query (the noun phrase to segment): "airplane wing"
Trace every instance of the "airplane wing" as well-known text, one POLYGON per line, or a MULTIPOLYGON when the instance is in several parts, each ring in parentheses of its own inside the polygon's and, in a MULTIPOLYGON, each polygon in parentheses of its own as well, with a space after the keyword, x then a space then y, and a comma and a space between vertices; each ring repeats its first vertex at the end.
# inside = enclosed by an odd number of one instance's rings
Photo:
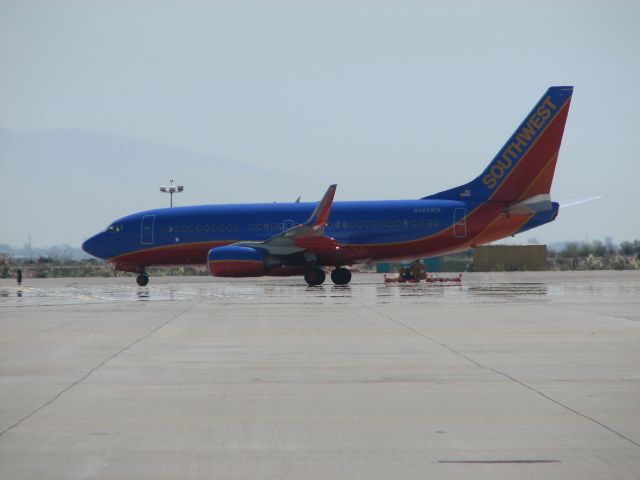
POLYGON ((340 247, 335 239, 324 235, 324 231, 327 224, 336 189, 336 184, 330 186, 307 221, 302 224, 297 225, 262 242, 239 242, 232 245, 263 249, 274 255, 287 255, 307 251, 314 253, 335 253, 340 247))

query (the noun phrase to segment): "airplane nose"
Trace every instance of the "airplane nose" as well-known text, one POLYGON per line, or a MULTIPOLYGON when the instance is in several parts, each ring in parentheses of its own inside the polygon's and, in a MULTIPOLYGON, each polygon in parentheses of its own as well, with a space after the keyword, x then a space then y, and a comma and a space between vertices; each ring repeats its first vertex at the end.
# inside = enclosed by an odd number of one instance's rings
POLYGON ((103 249, 101 240, 100 239, 100 233, 91 237, 85 241, 82 245, 82 249, 87 253, 98 258, 102 258, 101 253, 103 249))

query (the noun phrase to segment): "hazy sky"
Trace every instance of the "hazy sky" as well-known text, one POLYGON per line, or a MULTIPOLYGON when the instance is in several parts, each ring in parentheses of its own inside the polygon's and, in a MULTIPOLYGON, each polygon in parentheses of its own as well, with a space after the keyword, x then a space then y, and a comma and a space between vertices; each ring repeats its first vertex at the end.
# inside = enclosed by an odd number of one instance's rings
MULTIPOLYGON (((330 180, 339 184, 337 200, 421 197, 465 182, 478 175, 549 85, 576 86, 552 192, 555 201, 608 193, 609 198, 562 210, 558 221, 524 235, 546 241, 596 239, 609 235, 618 241, 640 237, 640 211, 637 194, 640 170, 640 1, 567 2, 467 1, 290 1, 49 1, 1 0, 0 5, 0 127, 16 130, 79 129, 114 134, 204 152, 270 169, 296 173, 302 179, 299 185, 266 184, 247 195, 252 199, 294 198, 299 193, 310 200, 319 198, 330 180)), ((115 211, 83 224, 84 211, 58 212, 62 218, 85 225, 82 235, 38 234, 38 245, 62 241, 75 245, 125 211, 115 211)), ((25 218, 8 227, 0 218, 0 242, 22 243, 38 218, 25 218)), ((152 175, 140 182, 158 202, 157 185, 167 181, 152 175)), ((224 188, 217 192, 214 172, 202 171, 212 178, 211 202, 224 202, 224 188)), ((36 204, 47 201, 43 192, 21 197, 20 201, 36 204)), ((92 185, 95 192, 107 191, 112 176, 92 185)), ((57 166, 44 162, 34 175, 45 175, 57 166)), ((190 197, 188 189, 180 201, 190 203, 203 195, 190 197)), ((0 181, 12 182, 8 167, 0 181)), ((71 195, 60 189, 47 195, 71 195)), ((131 204, 131 213, 142 206, 131 204)))

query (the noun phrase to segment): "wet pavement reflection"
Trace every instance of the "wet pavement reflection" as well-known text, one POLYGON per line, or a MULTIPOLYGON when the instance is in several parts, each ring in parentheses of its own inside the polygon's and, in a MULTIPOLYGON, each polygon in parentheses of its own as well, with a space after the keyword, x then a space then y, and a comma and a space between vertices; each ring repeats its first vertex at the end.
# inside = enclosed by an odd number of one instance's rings
POLYGON ((542 283, 500 283, 498 284, 491 284, 474 286, 470 286, 468 292, 473 295, 484 296, 506 296, 510 297, 526 295, 546 295, 548 292, 548 288, 546 284, 542 283))
POLYGON ((139 287, 131 278, 103 279, 51 279, 26 281, 20 288, 8 282, 0 283, 0 306, 14 306, 130 302, 169 301, 206 301, 232 303, 245 303, 258 300, 260 304, 297 303, 303 304, 324 303, 429 303, 546 302, 586 296, 631 296, 640 297, 640 272, 627 274, 627 280, 617 281, 619 277, 576 272, 574 276, 561 272, 545 272, 534 276, 515 273, 489 274, 466 274, 461 284, 385 284, 382 276, 374 274, 356 274, 350 286, 334 286, 330 282, 318 287, 307 287, 300 278, 225 279, 202 277, 168 277, 153 279, 149 286, 139 287))

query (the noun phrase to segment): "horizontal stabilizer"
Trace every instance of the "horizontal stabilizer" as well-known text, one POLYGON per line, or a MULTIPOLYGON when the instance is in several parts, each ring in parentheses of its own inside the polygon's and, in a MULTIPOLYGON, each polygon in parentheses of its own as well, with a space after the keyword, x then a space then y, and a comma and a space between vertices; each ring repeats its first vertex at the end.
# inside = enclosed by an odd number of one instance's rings
POLYGON ((534 214, 546 211, 552 210, 553 206, 549 195, 545 194, 535 196, 514 204, 506 208, 505 211, 508 215, 525 215, 534 214))

